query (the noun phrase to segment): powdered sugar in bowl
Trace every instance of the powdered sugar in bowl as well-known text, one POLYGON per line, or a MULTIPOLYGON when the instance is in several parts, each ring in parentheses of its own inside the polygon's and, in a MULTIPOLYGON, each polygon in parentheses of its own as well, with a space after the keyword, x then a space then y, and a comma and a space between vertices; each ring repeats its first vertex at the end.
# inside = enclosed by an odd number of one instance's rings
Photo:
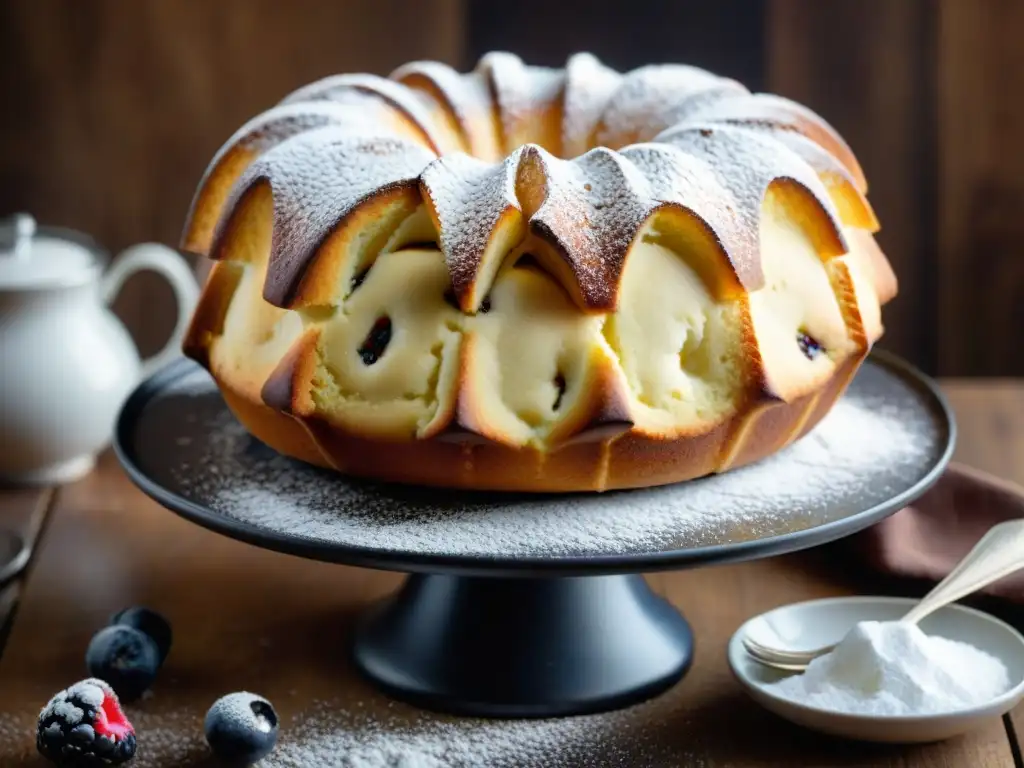
POLYGON ((853 597, 819 600, 784 606, 748 620, 733 636, 728 647, 729 662, 735 676, 755 701, 774 713, 797 724, 836 736, 869 741, 905 743, 938 741, 970 731, 1009 711, 1024 698, 1024 637, 1007 624, 987 614, 959 605, 948 605, 922 621, 919 629, 892 625, 918 602, 909 598, 853 597), (748 631, 753 638, 777 647, 800 649, 820 647, 843 639, 844 659, 819 658, 816 669, 806 672, 817 679, 782 681, 788 674, 764 666, 748 656, 741 641, 748 631), (855 675, 875 672, 874 663, 890 678, 886 686, 872 680, 872 693, 852 691, 855 675), (971 662, 973 675, 949 674, 958 660, 971 662), (958 681, 970 688, 956 691, 958 681))

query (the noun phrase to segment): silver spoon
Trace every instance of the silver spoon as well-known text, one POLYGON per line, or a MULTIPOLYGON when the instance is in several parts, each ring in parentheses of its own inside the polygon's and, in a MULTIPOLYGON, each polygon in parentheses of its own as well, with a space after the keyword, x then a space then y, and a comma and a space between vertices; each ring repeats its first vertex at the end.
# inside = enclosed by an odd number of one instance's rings
MULTIPOLYGON (((901 622, 916 623, 940 608, 988 585, 1024 567, 1024 519, 1000 523, 989 530, 946 578, 933 588, 917 605, 901 618, 901 622)), ((804 671, 813 659, 826 655, 835 648, 835 644, 811 650, 788 650, 769 647, 745 636, 742 642, 747 653, 758 662, 774 668, 791 671, 804 671)))

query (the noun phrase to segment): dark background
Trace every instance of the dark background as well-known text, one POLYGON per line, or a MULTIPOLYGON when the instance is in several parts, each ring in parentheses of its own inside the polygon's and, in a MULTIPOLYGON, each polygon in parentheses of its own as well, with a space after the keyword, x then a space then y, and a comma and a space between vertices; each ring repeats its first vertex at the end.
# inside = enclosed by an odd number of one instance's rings
MULTIPOLYGON (((301 84, 331 73, 347 71, 386 73, 407 60, 430 57, 466 69, 488 49, 512 50, 530 63, 561 65, 569 52, 588 49, 619 68, 669 61, 692 63, 807 103, 837 127, 853 147, 869 178, 871 199, 884 227, 879 237, 901 280, 901 296, 887 308, 885 345, 933 373, 945 375, 1024 375, 1024 256, 1024 1, 1015 0, 602 0, 588 2, 455 0, 4 0, 0 13, 0 213, 26 209, 43 222, 86 230, 115 250, 142 239, 175 244, 192 191, 211 155, 239 125, 301 84)), ((157 279, 140 275, 117 305, 148 351, 156 347, 170 326, 172 299, 157 279)))

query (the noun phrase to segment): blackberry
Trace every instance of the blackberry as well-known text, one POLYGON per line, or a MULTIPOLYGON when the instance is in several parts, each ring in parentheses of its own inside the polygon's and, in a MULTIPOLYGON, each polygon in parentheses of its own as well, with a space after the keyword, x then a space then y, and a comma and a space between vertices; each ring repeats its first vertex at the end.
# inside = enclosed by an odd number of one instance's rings
POLYGON ((70 768, 89 768, 118 765, 130 760, 136 753, 136 739, 134 730, 121 709, 117 696, 108 684, 99 679, 88 679, 79 682, 56 694, 42 710, 37 723, 37 749, 45 757, 56 764, 70 768))

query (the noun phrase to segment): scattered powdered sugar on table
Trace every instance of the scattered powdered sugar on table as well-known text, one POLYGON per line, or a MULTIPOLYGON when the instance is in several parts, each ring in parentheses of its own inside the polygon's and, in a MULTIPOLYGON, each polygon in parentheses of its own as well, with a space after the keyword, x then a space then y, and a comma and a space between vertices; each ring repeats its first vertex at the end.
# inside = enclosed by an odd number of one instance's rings
POLYGON ((592 494, 526 496, 439 491, 366 483, 319 470, 279 455, 253 439, 221 403, 209 378, 202 371, 179 380, 148 408, 158 409, 162 397, 188 395, 195 406, 191 425, 182 417, 182 404, 169 408, 158 436, 169 445, 170 467, 153 467, 160 480, 181 495, 226 516, 260 528, 327 543, 409 553, 521 557, 643 553, 752 540, 813 527, 866 509, 913 485, 933 464, 938 453, 939 427, 919 396, 888 372, 871 371, 871 376, 892 378, 896 383, 870 385, 875 390, 889 390, 887 395, 864 393, 843 398, 809 435, 783 451, 756 464, 719 475, 666 487, 592 494))
POLYGON ((210 752, 205 740, 202 717, 194 713, 183 711, 139 712, 129 707, 126 712, 136 731, 137 743, 137 755, 129 765, 133 768, 167 768, 174 766, 205 765, 210 752))
POLYGON ((271 768, 506 768, 541 766, 548 768, 616 768, 691 765, 695 763, 688 744, 695 740, 678 737, 686 731, 658 729, 673 723, 682 728, 683 702, 678 688, 650 702, 622 710, 594 715, 553 719, 494 719, 456 718, 411 710, 401 705, 385 708, 380 701, 365 707, 319 701, 284 731, 277 749, 259 765, 271 768))
MULTIPOLYGON (((657 768, 704 765, 701 733, 688 730, 701 716, 693 711, 685 686, 677 686, 655 699, 621 710, 586 716, 545 719, 492 719, 460 718, 419 710, 371 693, 365 699, 345 698, 315 701, 282 722, 276 749, 256 765, 260 768, 520 768, 527 765, 548 768, 657 768)), ((204 739, 201 713, 183 709, 143 712, 128 710, 138 738, 136 757, 128 764, 133 768, 197 768, 216 764, 204 739)), ((0 714, 0 746, 20 745, 18 751, 3 750, 3 756, 19 759, 18 765, 36 765, 33 717, 0 714)))
MULTIPOLYGON (((12 745, 26 739, 26 734, 34 734, 35 723, 27 717, 14 713, 0 712, 0 745, 12 745)), ((34 749, 34 739, 32 743, 34 749)))

